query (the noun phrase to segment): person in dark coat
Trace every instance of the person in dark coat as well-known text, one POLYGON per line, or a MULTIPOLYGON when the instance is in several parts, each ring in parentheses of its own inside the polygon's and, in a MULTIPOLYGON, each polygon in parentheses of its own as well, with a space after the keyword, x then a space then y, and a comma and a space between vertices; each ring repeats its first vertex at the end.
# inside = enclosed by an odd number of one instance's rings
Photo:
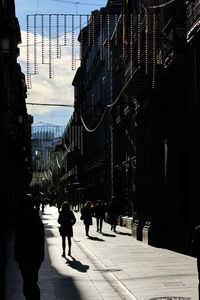
POLYGON ((68 254, 70 257, 71 253, 71 238, 73 235, 73 226, 76 222, 76 219, 73 212, 71 210, 68 202, 66 201, 62 204, 60 213, 58 219, 58 223, 61 225, 59 229, 60 234, 62 238, 62 244, 63 252, 62 256, 65 257, 66 239, 67 236, 68 240, 68 254))
POLYGON ((97 223, 97 232, 102 232, 103 221, 105 217, 105 207, 101 199, 99 199, 96 205, 94 210, 97 223))
POLYGON ((199 282, 198 286, 199 300, 200 300, 200 225, 196 227, 194 233, 194 238, 192 242, 192 254, 197 258, 197 262, 198 278, 199 282))
POLYGON ((16 225, 15 236, 15 245, 14 243, 15 251, 15 260, 18 264, 23 280, 23 292, 26 300, 40 300, 40 290, 38 284, 38 274, 41 264, 44 259, 44 227, 42 222, 39 216, 35 210, 33 204, 31 195, 26 195, 25 201, 23 203, 22 212, 16 225))
POLYGON ((116 228, 117 220, 118 216, 119 216, 117 203, 115 202, 115 198, 113 195, 111 198, 111 202, 109 203, 108 210, 109 219, 111 226, 111 230, 114 230, 112 231, 116 232, 116 228))
POLYGON ((91 201, 87 201, 84 206, 81 213, 81 218, 83 221, 85 226, 85 230, 86 236, 90 237, 89 236, 89 226, 93 224, 92 220, 93 212, 93 205, 91 201))

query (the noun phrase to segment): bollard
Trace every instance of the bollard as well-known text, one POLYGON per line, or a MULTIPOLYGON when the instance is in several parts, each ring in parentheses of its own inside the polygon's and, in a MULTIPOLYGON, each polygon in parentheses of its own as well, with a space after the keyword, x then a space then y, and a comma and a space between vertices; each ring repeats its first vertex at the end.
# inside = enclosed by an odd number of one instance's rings
POLYGON ((133 238, 137 239, 137 231, 139 220, 136 219, 133 223, 132 228, 132 234, 133 238))
POLYGON ((146 221, 142 231, 142 241, 146 244, 148 244, 148 236, 151 222, 147 221, 147 223, 146 221))

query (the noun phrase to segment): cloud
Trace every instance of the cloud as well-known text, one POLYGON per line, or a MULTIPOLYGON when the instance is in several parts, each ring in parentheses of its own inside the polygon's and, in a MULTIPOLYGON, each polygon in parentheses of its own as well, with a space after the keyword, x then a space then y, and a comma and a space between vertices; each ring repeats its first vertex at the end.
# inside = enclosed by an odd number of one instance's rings
MULTIPOLYGON (((52 62, 54 74, 54 79, 49 79, 49 68, 48 64, 42 64, 41 51, 41 35, 37 33, 37 75, 31 75, 32 89, 28 90, 28 95, 27 102, 51 104, 68 104, 73 105, 74 101, 74 90, 72 84, 75 72, 71 70, 72 63, 71 48, 70 46, 66 47, 61 47, 61 58, 54 58, 52 62)), ((26 63, 27 59, 27 55, 26 46, 27 36, 25 31, 21 31, 22 39, 22 43, 23 44, 19 45, 20 51, 20 55, 18 61, 22 67, 22 71, 27 78, 26 70, 27 66, 26 63)), ((62 110, 49 106, 33 106, 27 105, 28 113, 35 115, 39 115, 44 116, 47 114, 52 114, 62 110)), ((34 36, 31 32, 29 35, 30 47, 29 46, 30 59, 30 72, 33 72, 34 66, 34 48, 33 44, 34 40, 34 36)), ((48 41, 49 40, 45 39, 45 62, 48 62, 48 41)), ((53 57, 56 57, 56 50, 55 41, 52 41, 53 47, 52 53, 53 57)))

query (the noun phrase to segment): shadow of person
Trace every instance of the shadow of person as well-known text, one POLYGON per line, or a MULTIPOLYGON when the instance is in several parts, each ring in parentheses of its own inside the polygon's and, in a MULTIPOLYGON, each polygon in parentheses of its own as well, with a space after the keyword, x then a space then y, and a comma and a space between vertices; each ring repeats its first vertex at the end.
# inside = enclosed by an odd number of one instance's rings
POLYGON ((73 259, 71 260, 67 258, 66 259, 66 264, 72 268, 77 270, 77 271, 85 273, 89 268, 89 266, 87 265, 83 265, 80 261, 76 260, 73 256, 69 256, 73 259))
POLYGON ((101 234, 104 236, 111 237, 115 237, 117 236, 113 234, 103 233, 101 234))
POLYGON ((132 234, 130 233, 128 233, 116 231, 117 234, 122 235, 132 236, 132 234))
POLYGON ((90 236, 87 237, 91 240, 104 242, 105 240, 97 237, 95 236, 96 237, 90 236))

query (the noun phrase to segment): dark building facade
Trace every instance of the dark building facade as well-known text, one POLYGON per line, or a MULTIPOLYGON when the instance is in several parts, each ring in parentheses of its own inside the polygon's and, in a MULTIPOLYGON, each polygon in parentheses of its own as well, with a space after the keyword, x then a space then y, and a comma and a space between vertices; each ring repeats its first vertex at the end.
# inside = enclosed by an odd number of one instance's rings
POLYGON ((75 107, 82 125, 83 139, 83 156, 81 160, 81 167, 79 170, 79 178, 82 185, 82 202, 89 200, 96 202, 100 197, 106 203, 110 201, 111 193, 111 186, 110 165, 111 161, 110 148, 110 109, 106 106, 110 104, 111 98, 110 85, 111 87, 110 64, 109 50, 106 46, 107 39, 108 41, 114 28, 114 14, 120 14, 121 6, 120 1, 108 2, 107 6, 99 11, 97 10, 92 12, 88 25, 82 29, 79 36, 79 40, 82 45, 81 61, 81 65, 74 79, 73 84, 75 88, 75 107), (106 20, 109 13, 109 21, 106 20))
POLYGON ((2 285, 0 289, 1 293, 0 298, 4 299, 4 293, 5 291, 3 287, 6 256, 5 246, 8 229, 15 223, 20 207, 20 202, 29 189, 32 171, 31 168, 31 149, 30 142, 32 117, 27 114, 25 102, 26 94, 26 89, 25 78, 21 71, 20 65, 17 62, 17 57, 19 54, 19 50, 17 46, 21 41, 20 28, 15 13, 15 6, 14 1, 0 1, 0 4, 0 82, 0 93, 1 97, 0 108, 0 181, 1 200, 0 221, 0 285, 2 285))
MULTIPOLYGON (((187 4, 183 1, 176 1, 165 6, 160 5, 160 1, 155 1, 149 6, 146 1, 124 1, 122 16, 123 28, 121 33, 122 43, 121 49, 124 72, 123 85, 120 93, 119 108, 113 108, 115 140, 113 148, 120 142, 117 138, 121 129, 128 132, 125 123, 128 118, 122 108, 128 105, 132 107, 132 116, 128 124, 129 128, 133 121, 132 134, 129 129, 133 141, 132 158, 136 153, 136 163, 135 192, 132 196, 133 210, 139 220, 138 233, 138 238, 142 240, 142 229, 147 221, 151 222, 149 233, 149 244, 165 247, 189 253, 192 234, 195 225, 199 223, 198 206, 199 189, 197 172, 199 164, 198 132, 199 128, 198 115, 198 91, 199 87, 197 66, 199 57, 198 52, 199 46, 197 42, 199 17, 197 1, 187 4)), ((117 162, 120 153, 116 153, 113 158, 117 162)), ((127 173, 127 180, 131 181, 131 175, 127 173)), ((115 163, 115 169, 119 165, 115 163)), ((123 148, 120 155, 123 155, 123 148)), ((125 152, 129 148, 125 147, 125 152)))
MULTIPOLYGON (((176 1, 163 4, 163 1, 125 1, 108 1, 106 7, 92 13, 89 23, 80 33, 79 40, 82 45, 81 65, 74 78, 73 85, 75 89, 75 111, 78 115, 73 117, 73 124, 80 126, 82 134, 82 154, 78 153, 68 162, 74 166, 67 168, 69 173, 63 177, 76 184, 81 194, 75 197, 83 202, 90 199, 95 202, 99 198, 103 198, 105 202, 109 202, 111 196, 115 196, 120 215, 133 217, 133 221, 137 220, 137 238, 143 241, 143 229, 146 223, 150 224, 148 235, 149 243, 156 246, 169 248, 189 254, 193 229, 199 222, 199 191, 198 172, 200 163, 199 158, 199 74, 199 40, 200 6, 198 1, 176 1), (76 177, 69 170, 76 166, 76 177), (94 43, 88 41, 93 37, 94 43), (94 28, 93 23, 94 18, 96 23, 94 28), (103 49, 101 41, 103 36, 103 49)), ((76 133, 67 147, 76 139, 76 133)))

